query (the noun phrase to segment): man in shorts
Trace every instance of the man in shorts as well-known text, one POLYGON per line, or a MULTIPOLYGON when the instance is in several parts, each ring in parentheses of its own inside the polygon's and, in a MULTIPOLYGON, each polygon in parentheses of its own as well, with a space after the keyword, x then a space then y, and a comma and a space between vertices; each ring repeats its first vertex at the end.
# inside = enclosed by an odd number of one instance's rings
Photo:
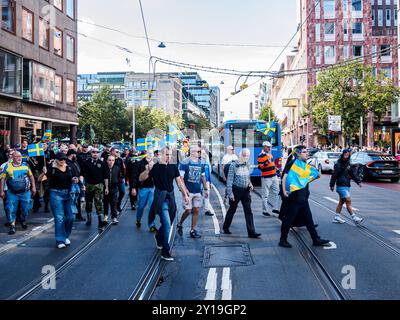
POLYGON ((198 221, 199 211, 203 204, 202 185, 203 183, 204 195, 207 199, 208 195, 208 191, 204 166, 199 158, 201 151, 198 146, 192 146, 190 149, 190 157, 183 160, 179 167, 180 174, 184 181, 186 187, 189 192, 189 202, 184 202, 183 206, 185 210, 177 227, 177 232, 181 237, 183 233, 183 224, 187 217, 192 213, 192 222, 190 234, 190 237, 194 239, 198 239, 202 237, 196 230, 196 226, 198 221))

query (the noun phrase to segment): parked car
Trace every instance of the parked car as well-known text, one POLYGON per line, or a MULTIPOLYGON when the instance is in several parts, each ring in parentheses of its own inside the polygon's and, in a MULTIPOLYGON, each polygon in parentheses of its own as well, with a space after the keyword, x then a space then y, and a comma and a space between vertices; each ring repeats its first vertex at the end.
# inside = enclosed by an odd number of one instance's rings
POLYGON ((399 182, 400 178, 400 164, 394 156, 377 152, 362 151, 353 154, 350 160, 353 167, 355 171, 363 181, 370 179, 389 179, 393 182, 399 182))
POLYGON ((325 151, 320 151, 316 153, 306 162, 318 169, 321 172, 326 172, 328 171, 333 172, 334 168, 334 166, 340 157, 341 153, 325 151))
POLYGON ((319 149, 315 148, 311 148, 307 149, 307 150, 310 157, 314 156, 316 153, 320 151, 319 149))

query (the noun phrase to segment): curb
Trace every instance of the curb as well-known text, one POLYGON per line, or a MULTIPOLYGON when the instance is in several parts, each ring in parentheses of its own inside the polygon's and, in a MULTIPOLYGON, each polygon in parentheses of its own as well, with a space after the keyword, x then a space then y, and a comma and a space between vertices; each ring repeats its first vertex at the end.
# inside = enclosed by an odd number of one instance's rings
POLYGON ((19 246, 25 242, 35 237, 48 230, 54 226, 54 218, 48 220, 48 223, 45 224, 39 227, 36 227, 26 234, 20 238, 10 240, 7 244, 0 247, 0 255, 1 255, 19 246))

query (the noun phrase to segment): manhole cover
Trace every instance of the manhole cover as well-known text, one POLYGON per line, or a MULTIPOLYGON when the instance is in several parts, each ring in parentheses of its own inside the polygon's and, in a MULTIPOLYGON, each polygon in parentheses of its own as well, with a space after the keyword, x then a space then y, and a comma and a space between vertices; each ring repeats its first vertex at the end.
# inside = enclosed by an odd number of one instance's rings
POLYGON ((222 267, 227 267, 246 266, 253 265, 254 263, 251 256, 249 246, 246 244, 233 244, 229 245, 223 244, 225 245, 214 245, 206 246, 204 250, 204 256, 203 265, 205 268, 222 267))

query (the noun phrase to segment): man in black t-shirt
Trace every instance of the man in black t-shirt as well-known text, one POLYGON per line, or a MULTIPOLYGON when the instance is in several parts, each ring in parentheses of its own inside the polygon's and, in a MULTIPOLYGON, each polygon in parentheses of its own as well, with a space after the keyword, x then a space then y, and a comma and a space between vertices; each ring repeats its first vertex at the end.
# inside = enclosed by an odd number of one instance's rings
POLYGON ((175 218, 176 210, 176 206, 174 194, 174 187, 173 183, 175 179, 186 202, 189 202, 189 193, 186 188, 180 175, 177 165, 170 163, 171 157, 171 151, 169 147, 165 147, 162 151, 160 161, 152 166, 147 164, 145 171, 140 174, 139 179, 140 182, 144 182, 150 177, 152 178, 155 186, 154 200, 149 215, 149 221, 154 216, 159 214, 161 226, 155 236, 158 249, 161 249, 161 258, 167 261, 174 261, 170 254, 169 238, 171 227, 175 218))
MULTIPOLYGON (((121 175, 120 176, 118 186, 117 185, 118 190, 118 194, 117 211, 122 212, 121 204, 126 192, 125 185, 124 177, 125 175, 126 169, 124 161, 121 157, 121 154, 119 149, 115 148, 111 148, 110 153, 110 155, 114 157, 115 161, 114 165, 120 168, 121 175)), ((104 162, 107 163, 108 158, 107 156, 107 159, 104 159, 104 162)))

